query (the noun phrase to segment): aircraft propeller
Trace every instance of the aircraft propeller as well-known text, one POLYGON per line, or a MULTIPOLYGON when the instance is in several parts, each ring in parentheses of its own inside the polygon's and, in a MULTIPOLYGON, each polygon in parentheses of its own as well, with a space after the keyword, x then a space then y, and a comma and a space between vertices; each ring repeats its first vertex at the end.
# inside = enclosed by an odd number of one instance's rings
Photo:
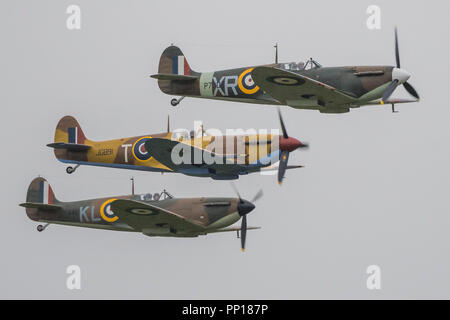
POLYGON ((242 218, 240 234, 242 252, 246 251, 245 250, 245 246, 247 229, 247 214, 254 210, 255 206, 253 203, 260 199, 263 195, 263 192, 261 188, 255 195, 251 201, 243 200, 238 190, 235 185, 231 183, 232 186, 239 199, 238 208, 238 212, 239 214, 242 218))
POLYGON ((400 59, 399 49, 397 27, 395 30, 395 48, 396 64, 396 68, 393 69, 392 74, 392 81, 389 85, 385 90, 382 96, 381 104, 384 104, 389 98, 395 90, 399 84, 402 84, 408 93, 418 100, 421 99, 419 95, 412 85, 407 82, 411 75, 411 74, 401 68, 400 59))
POLYGON ((278 113, 283 135, 280 138, 279 146, 280 152, 280 161, 278 171, 278 183, 281 185, 283 179, 287 168, 288 168, 288 161, 290 152, 294 151, 300 148, 308 148, 309 145, 301 142, 295 138, 289 137, 279 108, 278 109, 278 113))

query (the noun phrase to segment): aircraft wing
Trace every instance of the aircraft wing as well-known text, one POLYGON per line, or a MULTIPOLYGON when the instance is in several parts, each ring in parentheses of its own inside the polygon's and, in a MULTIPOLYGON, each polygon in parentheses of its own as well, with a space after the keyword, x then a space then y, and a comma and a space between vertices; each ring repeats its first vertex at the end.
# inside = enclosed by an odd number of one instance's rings
POLYGON ((235 174, 245 169, 243 166, 239 165, 239 160, 246 156, 238 157, 234 155, 227 156, 229 155, 216 154, 207 150, 181 142, 162 138, 152 138, 145 143, 145 147, 151 156, 164 165, 173 170, 182 169, 205 168, 214 169, 217 174, 222 175, 235 174), (186 163, 181 163, 182 154, 175 152, 174 154, 179 156, 180 163, 174 163, 174 159, 172 159, 172 152, 175 147, 181 144, 183 148, 183 152, 190 151, 190 159, 186 158, 186 163), (204 162, 204 159, 215 159, 215 163, 208 164, 204 162))
POLYGON ((252 78, 257 85, 263 90, 281 103, 288 105, 295 105, 295 102, 315 97, 319 100, 325 103, 337 105, 351 103, 357 100, 356 99, 335 89, 335 88, 324 83, 294 72, 288 71, 273 67, 262 66, 254 68, 252 72, 252 78))
MULTIPOLYGON (((278 162, 274 164, 260 169, 261 175, 271 176, 272 175, 276 175, 278 172, 280 161, 278 161, 278 162)), ((289 165, 285 168, 288 170, 293 169, 304 168, 304 166, 300 165, 289 165)))
POLYGON ((188 220, 184 217, 168 210, 138 201, 132 200, 118 199, 111 203, 111 209, 120 221, 128 225, 138 231, 145 232, 145 229, 151 229, 160 228, 165 226, 171 229, 177 230, 198 231, 202 231, 206 228, 198 224, 188 220))
MULTIPOLYGON (((213 233, 230 232, 234 232, 241 231, 241 227, 229 227, 225 228, 212 231, 208 231, 208 233, 213 233)), ((249 226, 248 228, 247 226, 247 230, 257 230, 262 228, 260 227, 253 227, 249 226)))
MULTIPOLYGON (((391 98, 384 102, 385 105, 394 104, 401 104, 410 103, 414 103, 420 101, 417 99, 397 99, 391 98)), ((381 100, 375 100, 377 101, 373 101, 362 104, 363 105, 381 105, 381 100)))

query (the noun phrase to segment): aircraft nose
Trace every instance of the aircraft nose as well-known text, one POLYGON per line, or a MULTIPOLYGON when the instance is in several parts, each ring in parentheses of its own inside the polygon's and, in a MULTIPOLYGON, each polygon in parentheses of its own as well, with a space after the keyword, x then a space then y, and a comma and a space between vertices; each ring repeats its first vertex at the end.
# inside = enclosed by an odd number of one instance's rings
POLYGON ((255 205, 252 203, 246 200, 243 200, 239 202, 238 207, 238 212, 240 216, 243 216, 249 213, 253 210, 255 209, 255 205))
POLYGON ((412 75, 408 72, 402 69, 396 68, 394 68, 392 72, 392 80, 398 80, 400 84, 402 84, 408 81, 408 80, 411 76, 412 75))
POLYGON ((280 142, 279 149, 282 151, 288 151, 290 152, 295 150, 299 148, 306 148, 309 146, 308 145, 301 142, 295 138, 291 137, 285 138, 284 137, 280 137, 280 142))

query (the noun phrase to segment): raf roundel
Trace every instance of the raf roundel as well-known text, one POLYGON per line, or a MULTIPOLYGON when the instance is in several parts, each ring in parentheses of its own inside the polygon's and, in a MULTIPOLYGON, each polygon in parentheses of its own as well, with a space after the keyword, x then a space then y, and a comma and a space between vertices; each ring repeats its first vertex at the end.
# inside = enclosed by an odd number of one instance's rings
POLYGON ((118 220, 118 218, 111 209, 111 203, 118 199, 109 199, 102 204, 100 210, 100 214, 103 220, 104 220, 107 222, 114 222, 118 220))
POLYGON ((259 89, 259 88, 253 80, 251 74, 251 73, 254 68, 250 68, 241 73, 238 79, 238 85, 241 91, 246 94, 252 94, 256 93, 259 89))
POLYGON ((130 212, 137 215, 151 215, 155 213, 152 210, 143 208, 134 208, 129 210, 129 212, 130 212))
POLYGON ((145 142, 151 139, 153 137, 148 136, 146 137, 141 138, 135 142, 132 149, 133 155, 137 161, 146 161, 150 159, 151 155, 149 153, 145 148, 145 142))
POLYGON ((268 81, 279 85, 290 86, 296 86, 304 84, 306 82, 302 79, 296 78, 297 77, 293 77, 281 76, 283 77, 277 76, 273 76, 275 77, 270 77, 266 79, 268 81))

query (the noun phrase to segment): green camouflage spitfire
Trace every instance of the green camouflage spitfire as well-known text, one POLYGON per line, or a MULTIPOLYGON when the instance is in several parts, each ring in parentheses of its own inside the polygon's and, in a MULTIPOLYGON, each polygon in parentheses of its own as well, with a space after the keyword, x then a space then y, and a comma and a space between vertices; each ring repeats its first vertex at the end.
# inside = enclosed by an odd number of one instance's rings
POLYGON ((25 202, 19 205, 26 208, 26 214, 31 220, 46 223, 37 227, 38 231, 43 231, 50 224, 54 224, 119 231, 138 232, 148 236, 175 237, 194 237, 211 233, 237 231, 241 238, 242 249, 245 248, 246 231, 257 228, 247 226, 246 216, 255 208, 254 202, 262 196, 262 191, 258 192, 251 202, 243 199, 239 196, 238 198, 175 198, 165 191, 161 193, 118 196, 70 202, 62 202, 57 199, 50 184, 43 178, 39 177, 33 180, 29 186, 25 202), (242 218, 242 224, 240 228, 230 226, 242 218))
POLYGON ((395 37, 396 66, 362 66, 340 67, 323 67, 312 59, 305 63, 278 63, 277 52, 275 63, 263 66, 247 67, 204 73, 195 72, 191 69, 181 50, 175 46, 168 47, 163 53, 160 59, 158 74, 152 75, 158 82, 161 91, 167 94, 183 96, 179 99, 172 99, 171 103, 174 107, 185 97, 193 97, 250 103, 274 105, 286 105, 294 108, 318 110, 322 113, 346 113, 352 108, 368 105, 391 104, 394 113, 394 104, 420 101, 417 91, 406 81, 411 77, 408 72, 400 68, 400 60, 396 30, 395 37), (391 95, 400 84, 416 99, 390 99, 391 95))

